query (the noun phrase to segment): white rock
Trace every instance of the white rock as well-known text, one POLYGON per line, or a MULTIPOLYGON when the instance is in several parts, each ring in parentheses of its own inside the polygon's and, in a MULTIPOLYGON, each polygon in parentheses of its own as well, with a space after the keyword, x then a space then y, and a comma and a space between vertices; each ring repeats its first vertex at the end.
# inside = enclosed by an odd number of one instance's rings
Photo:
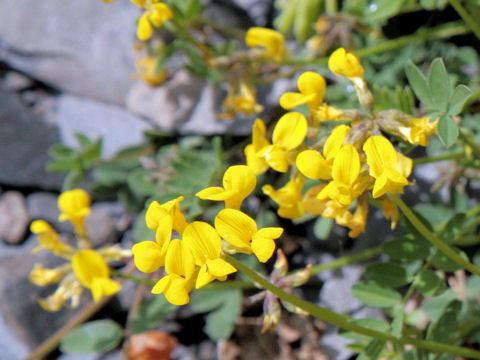
POLYGON ((118 1, 107 4, 98 0, 67 1, 61 0, 1 0, 0 5, 0 59, 32 76, 62 90, 68 90, 80 95, 123 105, 125 96, 131 84, 131 75, 135 73, 134 66, 134 54, 132 48, 135 37, 136 20, 141 10, 128 1, 118 1))
POLYGON ((52 118, 54 122, 58 127, 61 142, 69 146, 78 147, 78 144, 74 136, 75 131, 84 134, 92 140, 101 136, 103 139, 103 145, 102 156, 110 157, 121 148, 138 144, 143 141, 143 132, 152 128, 146 121, 130 113, 119 107, 77 97, 70 95, 62 95, 58 97, 56 111, 52 118))

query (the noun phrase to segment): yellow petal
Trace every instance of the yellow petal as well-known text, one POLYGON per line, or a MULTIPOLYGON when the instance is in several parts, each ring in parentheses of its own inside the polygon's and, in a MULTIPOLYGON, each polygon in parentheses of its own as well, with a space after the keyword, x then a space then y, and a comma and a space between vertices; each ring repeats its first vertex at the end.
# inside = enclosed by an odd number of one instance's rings
POLYGON ((289 110, 295 107, 299 106, 315 99, 316 99, 316 94, 310 93, 312 94, 304 94, 293 92, 287 92, 282 95, 279 101, 280 104, 284 109, 289 110))
POLYGON ((221 247, 221 241, 220 237, 214 228, 209 224, 204 222, 196 221, 187 226, 183 234, 183 239, 192 252, 195 259, 196 264, 200 266, 204 264, 207 259, 214 259, 220 257, 221 247))
POLYGON ((255 175, 259 175, 264 173, 268 170, 269 166, 262 155, 257 153, 253 144, 249 144, 251 145, 246 146, 244 151, 246 159, 247 166, 251 168, 255 175))
POLYGON ((233 191, 227 192, 224 188, 220 187, 209 187, 207 188, 202 190, 196 193, 195 195, 201 199, 204 200, 223 201, 227 199, 233 195, 234 193, 233 191))
POLYGON ((213 276, 217 279, 221 279, 228 275, 233 273, 237 271, 238 270, 229 263, 223 259, 219 258, 211 260, 207 260, 207 271, 213 276))
POLYGON ((190 299, 189 296, 189 292, 192 287, 192 282, 179 276, 175 274, 169 274, 158 281, 151 291, 154 294, 158 294, 163 293, 166 299, 171 303, 175 305, 184 305, 188 303, 190 299))
POLYGON ((376 178, 376 179, 372 193, 373 198, 377 198, 388 192, 394 194, 399 193, 403 193, 403 187, 409 184, 408 180, 402 175, 395 170, 388 168, 386 168, 380 176, 376 178))
POLYGON ((137 26, 137 36, 139 40, 146 41, 150 39, 153 33, 152 25, 150 23, 147 12, 145 13, 139 18, 137 26))
POLYGON ((266 127, 262 120, 258 118, 257 118, 254 123, 254 124, 252 128, 252 144, 254 148, 255 152, 259 152, 266 146, 270 145, 269 141, 266 138, 266 127))
POLYGON ((364 71, 357 57, 353 54, 348 52, 343 48, 339 48, 331 54, 328 63, 329 68, 334 74, 350 78, 362 78, 364 71))
POLYGON ((81 284, 87 288, 91 288, 94 278, 109 277, 109 269, 103 258, 96 251, 88 249, 79 251, 72 257, 72 268, 75 275, 81 284))
POLYGON ((222 238, 240 251, 250 253, 250 242, 257 229, 255 221, 247 215, 240 211, 233 209, 224 209, 218 213, 215 219, 215 227, 222 238))
POLYGON ((397 152, 397 164, 395 168, 397 171, 405 177, 409 177, 411 173, 413 166, 413 160, 410 158, 402 154, 397 152))
POLYGON ((199 289, 206 285, 212 281, 216 279, 215 278, 212 274, 207 271, 207 265, 205 264, 200 268, 196 281, 195 285, 196 289, 199 289))
POLYGON ((184 277, 188 279, 192 277, 195 270, 195 260, 193 255, 189 247, 181 240, 176 239, 171 241, 166 255, 165 262, 165 269, 168 275, 173 273, 184 277))
POLYGON ((292 150, 300 145, 304 140, 307 134, 308 122, 303 114, 296 112, 289 112, 281 117, 275 127, 272 138, 274 145, 286 150, 292 150))
POLYGON ((350 127, 346 125, 340 125, 335 127, 327 139, 323 148, 323 152, 326 159, 329 160, 334 158, 342 146, 345 139, 347 135, 350 130, 350 127))
POLYGON ((300 172, 307 177, 313 179, 321 179, 326 180, 331 178, 331 166, 324 158, 319 152, 312 150, 305 150, 298 154, 296 160, 296 164, 300 172))
POLYGON ((109 296, 113 295, 121 290, 121 285, 110 278, 103 277, 101 278, 96 278, 93 280, 91 290, 93 299, 96 302, 101 299, 104 295, 109 296))
POLYGON ((372 176, 376 178, 381 175, 386 168, 395 169, 397 165, 397 154, 391 142, 386 138, 382 136, 371 136, 364 142, 363 149, 367 157, 367 163, 369 166, 369 171, 372 176))
POLYGON ((290 164, 289 158, 288 157, 286 151, 273 145, 266 148, 264 155, 266 161, 269 166, 276 171, 281 172, 287 172, 290 164))
POLYGON ((280 237, 283 232, 283 228, 263 228, 258 231, 253 237, 251 245, 253 253, 254 253, 260 262, 265 262, 269 260, 273 254, 276 246, 274 240, 280 237))
POLYGON ((164 265, 165 259, 165 252, 159 244, 152 241, 144 241, 133 245, 132 250, 134 257, 134 262, 136 267, 141 271, 145 273, 151 273, 157 270, 159 267, 164 265))
POLYGON ((228 208, 240 209, 243 201, 246 197, 252 193, 256 186, 257 180, 254 172, 248 166, 242 165, 236 165, 234 166, 230 166, 226 171, 223 177, 223 183, 224 187, 227 192, 233 192, 235 195, 225 199, 225 206, 228 208))
POLYGON ((258 27, 251 27, 247 32, 245 40, 247 46, 251 47, 255 47, 259 46, 263 47, 267 50, 266 55, 270 57, 275 60, 280 60, 284 57, 285 53, 285 39, 282 34, 274 30, 266 28, 258 27))
POLYGON ((310 94, 316 95, 312 99, 307 101, 307 105, 312 109, 317 108, 323 101, 324 96, 326 88, 326 83, 324 78, 319 74, 311 71, 307 71, 302 74, 299 78, 297 83, 300 92, 305 95, 310 94))
POLYGON ((357 179, 359 175, 360 171, 360 159, 358 153, 356 149, 353 145, 344 145, 338 152, 333 163, 332 176, 335 181, 340 183, 346 186, 351 186, 357 179))
POLYGON ((164 3, 159 2, 159 3, 152 4, 152 5, 149 12, 149 19, 152 24, 156 27, 161 27, 163 24, 163 22, 169 19, 173 18, 173 13, 169 7, 164 3))

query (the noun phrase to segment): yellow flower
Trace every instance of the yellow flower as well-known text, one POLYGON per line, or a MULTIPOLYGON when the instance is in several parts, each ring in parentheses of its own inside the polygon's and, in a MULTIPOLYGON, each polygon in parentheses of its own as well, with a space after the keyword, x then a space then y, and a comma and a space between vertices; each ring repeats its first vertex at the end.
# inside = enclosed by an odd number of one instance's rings
POLYGON ((223 281, 226 280, 227 275, 238 271, 233 266, 221 258, 221 240, 219 235, 215 229, 209 224, 204 222, 197 221, 188 225, 185 230, 183 235, 183 239, 192 252, 195 262, 200 268, 195 285, 197 289, 202 287, 216 279, 223 281))
POLYGON ((174 305, 183 305, 189 303, 189 291, 193 288, 194 280, 193 276, 195 271, 195 260, 190 249, 184 241, 177 239, 171 241, 167 254, 165 264, 165 271, 168 274, 158 281, 152 289, 152 293, 157 294, 163 293, 167 300, 174 305))
POLYGON ((327 205, 327 201, 323 200, 319 200, 317 197, 318 193, 323 189, 325 185, 318 185, 314 186, 307 190, 303 196, 302 201, 305 211, 312 215, 316 216, 320 216, 325 210, 327 205))
POLYGON ((47 249, 57 256, 68 257, 72 255, 74 251, 73 247, 64 243, 60 241, 58 233, 46 222, 42 220, 34 220, 30 226, 31 232, 37 234, 39 243, 39 246, 35 247, 32 251, 33 254, 43 249, 47 249))
POLYGON ((368 196, 366 192, 360 196, 357 200, 357 204, 356 209, 353 215, 350 220, 345 226, 349 227, 351 230, 348 235, 352 238, 354 238, 364 232, 366 226, 366 222, 368 213, 368 196))
POLYGON ((160 205, 157 201, 153 201, 148 207, 145 218, 147 227, 156 232, 156 238, 158 242, 163 243, 166 238, 170 238, 171 236, 172 229, 181 234, 187 225, 185 218, 180 208, 180 202, 185 198, 181 196, 160 205))
POLYGON ((221 237, 231 245, 235 250, 249 254, 253 252, 260 262, 265 262, 270 259, 275 249, 275 244, 274 240, 280 237, 283 232, 283 228, 273 227, 268 227, 257 230, 257 225, 255 221, 247 215, 240 211, 232 209, 224 209, 218 213, 215 219, 215 227, 221 237))
POLYGON ((296 159, 296 164, 300 172, 307 177, 313 179, 320 179, 327 180, 332 178, 332 165, 335 157, 342 146, 351 128, 345 125, 340 125, 335 127, 326 141, 323 150, 324 155, 314 150, 306 150, 299 153, 296 159))
POLYGON ((339 48, 330 55, 328 62, 328 64, 330 71, 337 75, 346 77, 351 79, 356 78, 363 78, 364 70, 360 62, 357 57, 353 54, 348 52, 343 48, 339 48))
POLYGON ((358 152, 354 146, 349 144, 342 147, 338 152, 333 162, 332 175, 333 180, 328 183, 326 187, 322 189, 318 196, 320 200, 327 198, 337 201, 343 205, 350 205, 359 194, 354 190, 354 186, 360 174, 360 160, 358 152))
POLYGON ((165 264, 165 259, 170 242, 170 238, 161 244, 157 242, 149 241, 143 241, 133 245, 132 250, 134 258, 134 263, 137 268, 141 271, 145 273, 152 273, 165 264))
POLYGON ((267 195, 275 202, 279 205, 278 214, 281 217, 293 219, 298 218, 304 215, 304 210, 302 198, 302 190, 304 182, 304 178, 300 175, 291 180, 284 186, 276 191, 271 185, 263 185, 262 191, 267 195))
POLYGON ((295 160, 290 158, 291 152, 303 143, 307 133, 308 123, 304 115, 297 112, 289 112, 280 118, 274 129, 272 139, 272 145, 264 147, 263 151, 265 159, 270 166, 275 170, 279 172, 287 172, 289 165, 295 160))
POLYGON ((245 40, 247 46, 251 47, 255 47, 259 46, 265 48, 264 56, 276 61, 279 61, 285 58, 286 53, 285 44, 285 40, 284 36, 280 33, 274 30, 266 28, 258 27, 251 27, 247 32, 245 40))
POLYGON ((223 187, 210 187, 202 190, 195 195, 204 200, 225 201, 225 207, 239 210, 244 199, 253 192, 256 186, 256 176, 250 167, 243 165, 236 165, 228 168, 224 174, 223 179, 223 187))
POLYGON ((79 251, 72 257, 72 268, 75 275, 79 282, 85 287, 91 290, 94 301, 98 301, 104 295, 108 296, 117 293, 121 288, 120 284, 112 280, 109 276, 109 268, 103 258, 94 250, 87 249, 79 251))
POLYGON ((90 204, 90 197, 87 192, 81 189, 76 189, 64 192, 58 197, 58 206, 61 212, 59 216, 59 221, 64 221, 69 220, 73 225, 76 231, 79 235, 84 236, 86 231, 84 226, 85 218, 91 213, 90 204))
POLYGON ((280 105, 284 108, 288 110, 303 104, 307 104, 310 110, 313 111, 322 104, 326 88, 326 84, 325 80, 321 75, 310 71, 308 71, 299 76, 297 83, 299 92, 288 92, 282 95, 280 99, 280 105))
POLYGON ((143 57, 135 60, 135 67, 138 75, 140 79, 149 84, 154 86, 162 84, 166 78, 166 71, 163 69, 158 69, 158 59, 150 55, 143 57))
POLYGON ((385 197, 381 200, 382 210, 386 219, 390 219, 391 221, 391 230, 395 229, 398 221, 399 213, 398 209, 394 202, 388 197, 385 197))
POLYGON ((261 119, 257 118, 254 123, 252 130, 252 144, 248 145, 244 150, 246 158, 247 166, 250 167, 255 174, 258 175, 262 174, 268 170, 269 166, 265 159, 263 155, 263 149, 267 146, 271 145, 269 141, 266 138, 266 127, 261 119))
POLYGON ((44 299, 39 299, 38 302, 45 310, 54 312, 61 310, 64 305, 70 300, 70 307, 76 308, 79 305, 80 299, 83 289, 81 285, 74 275, 73 273, 68 273, 62 280, 54 293, 44 299))
POLYGON ((229 86, 228 91, 227 97, 223 100, 222 106, 224 113, 221 114, 222 117, 230 118, 234 117, 236 113, 240 112, 249 115, 263 111, 263 106, 258 104, 256 100, 256 92, 254 88, 251 84, 248 84, 244 81, 240 81, 240 83, 229 86))
POLYGON ((162 26, 164 21, 173 18, 173 13, 169 7, 165 4, 160 2, 154 1, 144 1, 145 12, 141 16, 138 22, 137 33, 137 37, 141 40, 145 41, 150 39, 153 33, 153 29, 152 25, 158 28, 162 26))
POLYGON ((409 183, 405 175, 399 172, 398 167, 404 172, 408 170, 408 166, 402 166, 402 163, 399 164, 399 160, 395 149, 389 140, 382 136, 370 136, 364 144, 363 149, 367 157, 367 163, 369 167, 369 174, 375 178, 375 182, 372 194, 375 199, 389 192, 393 194, 398 193, 403 193, 403 187, 409 184, 409 183))
POLYGON ((69 263, 53 269, 44 268, 41 264, 35 264, 33 270, 30 272, 29 277, 30 282, 31 282, 38 286, 45 286, 51 284, 56 283, 63 279, 68 272, 71 271, 71 266, 69 263))

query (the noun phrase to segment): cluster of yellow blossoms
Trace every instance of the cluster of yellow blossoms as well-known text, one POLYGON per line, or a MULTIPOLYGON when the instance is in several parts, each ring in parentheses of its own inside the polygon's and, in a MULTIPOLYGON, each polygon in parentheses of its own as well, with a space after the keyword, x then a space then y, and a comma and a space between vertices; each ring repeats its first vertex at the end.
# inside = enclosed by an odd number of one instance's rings
POLYGON ((77 241, 77 248, 61 240, 61 236, 45 220, 34 220, 31 225, 31 231, 38 236, 39 246, 33 249, 33 253, 43 250, 48 250, 57 256, 66 259, 67 263, 53 269, 45 268, 40 264, 36 263, 29 277, 30 281, 39 286, 44 286, 59 283, 57 290, 51 295, 44 299, 39 299, 39 304, 48 311, 58 311, 69 302, 71 307, 75 307, 79 305, 80 298, 84 287, 90 289, 94 300, 98 301, 103 295, 113 295, 121 289, 121 285, 110 278, 110 271, 107 263, 131 256, 131 252, 114 246, 93 250, 85 228, 85 219, 91 213, 89 196, 84 190, 77 189, 61 193, 58 199, 58 206, 60 210, 59 221, 70 221, 74 228, 77 241))
POLYGON ((392 220, 392 229, 396 224, 399 212, 387 194, 402 193, 405 186, 409 184, 408 177, 412 170, 412 160, 396 151, 392 143, 381 132, 388 133, 416 145, 427 145, 429 136, 435 133, 437 122, 430 123, 428 118, 416 118, 394 109, 375 113, 373 109, 374 100, 363 77, 364 70, 356 56, 341 48, 333 53, 329 59, 329 68, 334 74, 345 77, 352 81, 360 102, 366 113, 356 109, 338 109, 324 102, 326 82, 321 75, 310 71, 303 73, 298 79, 298 92, 289 92, 282 95, 279 103, 286 111, 305 104, 309 110, 309 118, 298 112, 289 112, 281 117, 274 128, 271 143, 266 136, 266 126, 260 118, 255 121, 252 131, 252 143, 245 148, 247 164, 257 176, 271 168, 279 172, 286 172, 291 168, 291 177, 287 184, 278 190, 269 185, 263 186, 263 192, 279 205, 278 214, 286 218, 300 218, 306 213, 333 219, 339 224, 350 228, 350 236, 355 237, 364 231, 368 210, 368 196, 381 200, 385 216, 392 220), (327 121, 341 121, 326 138, 319 138, 321 123, 327 121), (320 182, 305 191, 305 177, 320 182))
POLYGON ((163 293, 168 301, 177 305, 189 303, 189 293, 194 287, 199 289, 216 279, 222 281, 238 270, 222 258, 223 254, 243 253, 254 254, 260 261, 265 262, 272 256, 275 249, 275 239, 281 236, 283 229, 273 227, 258 229, 255 221, 240 210, 242 202, 256 187, 256 176, 249 167, 242 165, 230 167, 225 173, 223 179, 223 187, 211 187, 196 193, 199 198, 225 202, 225 208, 218 213, 214 222, 214 226, 202 221, 187 222, 180 209, 181 197, 162 204, 154 201, 149 205, 146 214, 146 225, 155 232, 155 241, 144 241, 133 245, 134 263, 141 272, 150 273, 164 266, 166 275, 159 280, 152 289, 152 293, 158 294, 163 293))

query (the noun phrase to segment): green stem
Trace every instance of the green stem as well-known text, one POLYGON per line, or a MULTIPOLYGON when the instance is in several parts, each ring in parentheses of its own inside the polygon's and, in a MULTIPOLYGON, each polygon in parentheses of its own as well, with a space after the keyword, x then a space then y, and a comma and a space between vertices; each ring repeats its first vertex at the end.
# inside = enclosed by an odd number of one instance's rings
POLYGON ((348 317, 299 298, 283 290, 272 284, 246 265, 231 256, 227 255, 226 260, 265 289, 271 292, 281 299, 290 303, 306 311, 311 315, 340 328, 349 331, 355 332, 359 334, 385 341, 389 341, 395 344, 407 345, 412 345, 434 352, 441 352, 460 355, 476 359, 480 359, 480 351, 473 350, 435 342, 403 337, 397 338, 391 334, 375 331, 347 321, 348 317))
MULTIPOLYGON (((453 36, 462 35, 468 33, 469 29, 460 21, 455 21, 432 28, 428 29, 421 29, 412 35, 408 35, 389 40, 386 41, 380 44, 370 46, 354 52, 360 59, 372 55, 396 49, 404 46, 412 42, 420 40, 429 40, 434 39, 449 38, 453 36)), ((326 65, 328 62, 328 57, 321 57, 314 60, 308 59, 309 60, 299 59, 288 59, 280 61, 281 64, 300 65, 326 65)))
POLYGON ((460 1, 456 0, 449 0, 450 5, 452 6, 461 17, 468 26, 474 33, 479 40, 480 38, 480 26, 476 20, 472 18, 466 10, 461 4, 460 1))
POLYGON ((464 150, 456 152, 448 153, 437 156, 428 157, 424 157, 413 159, 413 166, 417 165, 448 160, 459 159, 465 156, 465 152, 464 150))
POLYGON ((450 246, 443 242, 434 235, 417 217, 413 212, 403 201, 398 195, 390 195, 392 199, 408 220, 417 230, 422 235, 449 258, 456 263, 469 271, 475 275, 480 276, 480 269, 467 260, 466 260, 456 253, 450 246))
POLYGON ((338 12, 338 5, 337 0, 326 0, 325 5, 325 7, 326 13, 331 14, 333 14, 338 12))
POLYGON ((350 255, 342 257, 331 262, 324 264, 320 264, 312 267, 311 275, 315 275, 323 271, 342 267, 342 266, 358 262, 369 259, 378 255, 382 252, 382 246, 375 246, 377 247, 370 248, 355 254, 350 255))

